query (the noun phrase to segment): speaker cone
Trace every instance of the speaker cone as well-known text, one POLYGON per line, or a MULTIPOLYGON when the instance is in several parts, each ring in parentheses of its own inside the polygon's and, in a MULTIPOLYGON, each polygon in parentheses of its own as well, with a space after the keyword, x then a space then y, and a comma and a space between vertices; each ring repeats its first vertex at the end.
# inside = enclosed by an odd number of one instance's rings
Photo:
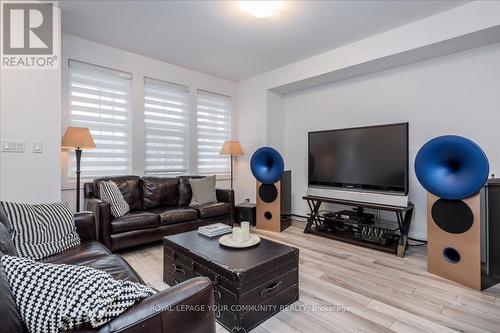
POLYGON ((277 199, 278 193, 276 186, 273 184, 262 184, 259 188, 259 195, 260 199, 266 203, 271 203, 275 201, 277 199))
POLYGON ((469 206, 463 200, 455 200, 439 199, 432 205, 431 214, 434 221, 441 229, 449 233, 458 234, 464 233, 470 229, 474 222, 474 218, 473 213, 469 206))

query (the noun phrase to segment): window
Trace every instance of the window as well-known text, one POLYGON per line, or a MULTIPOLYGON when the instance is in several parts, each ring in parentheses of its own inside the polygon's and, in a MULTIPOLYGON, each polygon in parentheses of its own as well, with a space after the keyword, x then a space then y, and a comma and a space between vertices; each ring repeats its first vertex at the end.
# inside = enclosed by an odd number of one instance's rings
POLYGON ((218 174, 230 172, 230 156, 218 155, 224 141, 231 139, 231 102, 229 97, 200 90, 198 90, 197 99, 197 163, 198 173, 213 173, 218 174))
POLYGON ((145 134, 145 174, 182 174, 188 172, 188 155, 189 151, 188 147, 189 101, 189 88, 182 86, 156 80, 145 77, 144 108, 145 134))
MULTIPOLYGON (((80 127, 88 127, 96 144, 96 150, 86 150, 82 156, 82 165, 81 174, 83 178, 93 178, 97 176, 127 174, 131 172, 131 131, 130 116, 131 110, 130 101, 132 76, 128 73, 113 70, 76 61, 70 60, 69 65, 70 85, 69 89, 70 93, 69 100, 70 105, 69 126, 80 127)), ((73 151, 69 151, 68 174, 70 178, 75 177, 76 165, 76 159, 73 151)))

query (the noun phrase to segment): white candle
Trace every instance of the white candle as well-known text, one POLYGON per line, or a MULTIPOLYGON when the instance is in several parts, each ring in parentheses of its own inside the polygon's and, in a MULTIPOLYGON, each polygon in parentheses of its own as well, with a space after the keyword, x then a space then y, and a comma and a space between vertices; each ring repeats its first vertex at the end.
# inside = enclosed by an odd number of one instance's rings
POLYGON ((234 242, 239 243, 243 243, 244 241, 243 233, 241 228, 239 227, 233 227, 232 232, 232 238, 234 242))
POLYGON ((243 236, 245 242, 249 240, 250 236, 250 223, 245 221, 242 221, 240 224, 242 230, 243 236))

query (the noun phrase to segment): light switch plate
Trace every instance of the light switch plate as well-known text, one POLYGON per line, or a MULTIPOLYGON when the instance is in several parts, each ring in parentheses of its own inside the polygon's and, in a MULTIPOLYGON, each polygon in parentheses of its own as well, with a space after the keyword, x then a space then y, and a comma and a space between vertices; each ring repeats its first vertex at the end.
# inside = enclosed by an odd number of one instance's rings
POLYGON ((2 148, 2 152, 4 152, 23 153, 25 150, 25 142, 21 140, 2 140, 1 146, 2 148))
POLYGON ((38 141, 33 141, 32 144, 32 152, 35 153, 42 153, 42 141, 38 141))

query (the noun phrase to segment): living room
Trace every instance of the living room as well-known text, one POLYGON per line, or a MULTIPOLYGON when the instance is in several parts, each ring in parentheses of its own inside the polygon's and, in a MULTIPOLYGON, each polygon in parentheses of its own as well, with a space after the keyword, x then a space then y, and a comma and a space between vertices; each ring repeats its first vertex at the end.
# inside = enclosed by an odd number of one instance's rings
POLYGON ((399 1, 11 1, 1 0, 0 163, 0 332, 307 332, 500 332, 500 247, 496 241, 500 232, 500 197, 498 131, 500 113, 500 1, 413 0, 399 1))

